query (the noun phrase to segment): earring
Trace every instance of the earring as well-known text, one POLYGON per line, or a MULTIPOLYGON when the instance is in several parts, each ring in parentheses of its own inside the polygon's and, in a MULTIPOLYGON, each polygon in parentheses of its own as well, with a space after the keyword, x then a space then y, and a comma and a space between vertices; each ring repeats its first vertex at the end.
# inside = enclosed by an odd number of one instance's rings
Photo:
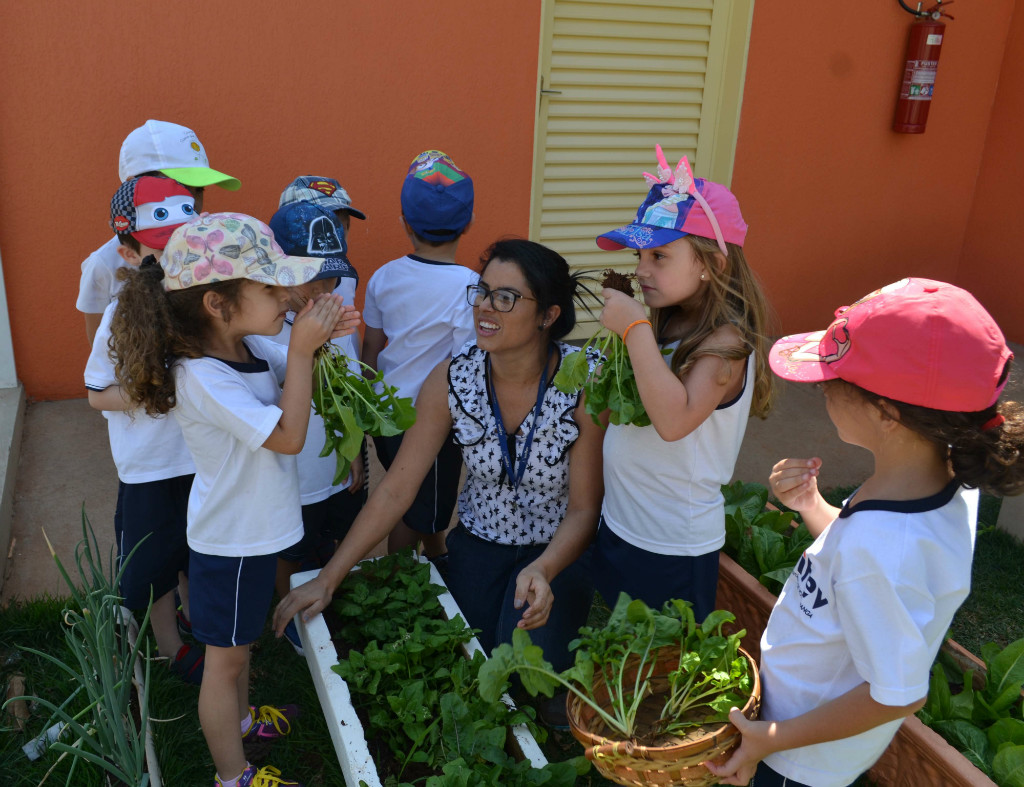
POLYGON ((545 322, 538 326, 538 331, 542 331, 546 329, 547 325, 547 322, 545 322))
POLYGON ((705 273, 703 271, 700 275, 700 280, 703 281, 706 279, 705 273))

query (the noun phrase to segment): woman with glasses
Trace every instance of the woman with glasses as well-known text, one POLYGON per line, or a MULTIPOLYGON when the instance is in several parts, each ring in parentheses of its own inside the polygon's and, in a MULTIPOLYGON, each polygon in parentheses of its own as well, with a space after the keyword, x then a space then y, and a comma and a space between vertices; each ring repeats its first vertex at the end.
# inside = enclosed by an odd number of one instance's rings
POLYGON ((371 496, 336 553, 317 578, 291 592, 277 607, 274 624, 278 636, 298 611, 308 620, 322 611, 349 570, 391 531, 402 515, 450 431, 461 448, 468 476, 459 498, 459 525, 448 535, 448 586, 471 626, 482 630, 479 639, 487 651, 510 638, 514 627, 526 629, 558 671, 569 666, 568 643, 585 622, 593 594, 589 576, 579 560, 594 535, 602 498, 601 429, 585 412, 581 394, 564 394, 550 384, 564 356, 579 349, 559 341, 575 326, 574 298, 580 286, 561 256, 538 243, 516 239, 498 241, 483 254, 480 282, 467 288, 467 297, 473 308, 476 343, 434 369, 419 392, 416 424, 408 431, 392 466, 371 496))

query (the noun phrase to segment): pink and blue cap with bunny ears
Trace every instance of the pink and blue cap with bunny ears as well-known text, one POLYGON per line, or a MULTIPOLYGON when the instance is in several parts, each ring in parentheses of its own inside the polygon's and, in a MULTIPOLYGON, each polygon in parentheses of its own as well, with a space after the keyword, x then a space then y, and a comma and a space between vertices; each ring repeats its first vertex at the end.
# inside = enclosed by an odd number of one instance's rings
POLYGON ((651 188, 632 223, 598 236, 596 243, 602 250, 615 250, 627 247, 637 249, 663 246, 688 235, 694 235, 715 240, 723 254, 728 255, 726 242, 742 247, 745 239, 747 228, 735 196, 725 186, 703 179, 695 179, 686 156, 682 157, 674 171, 669 166, 660 145, 656 149, 659 164, 657 177, 646 172, 642 174, 651 188))

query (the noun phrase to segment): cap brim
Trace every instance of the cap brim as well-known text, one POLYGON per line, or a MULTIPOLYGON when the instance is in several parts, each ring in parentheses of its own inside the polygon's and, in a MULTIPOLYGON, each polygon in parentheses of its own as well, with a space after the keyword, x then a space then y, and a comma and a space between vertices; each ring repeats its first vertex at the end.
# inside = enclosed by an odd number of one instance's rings
POLYGON ((366 220, 366 214, 363 212, 350 206, 343 208, 345 210, 352 216, 358 219, 362 220, 366 220))
POLYGON ((159 170, 166 176, 186 186, 197 188, 204 188, 210 186, 218 186, 227 190, 234 191, 239 189, 241 184, 239 180, 227 174, 206 167, 197 167, 193 168, 171 168, 159 170))
POLYGON ((774 343, 769 354, 770 369, 780 378, 795 382, 813 383, 836 379, 839 377, 828 363, 823 361, 819 352, 820 343, 826 332, 824 329, 814 332, 783 337, 774 343))
POLYGON ((316 259, 320 261, 322 266, 319 273, 310 281, 326 280, 336 278, 341 279, 344 271, 339 270, 333 266, 328 267, 323 264, 330 261, 343 263, 347 268, 351 269, 351 264, 346 256, 340 255, 331 255, 333 256, 320 258, 307 258, 310 259, 316 259))
POLYGON ((636 249, 657 247, 666 245, 689 234, 675 229, 641 224, 630 224, 600 235, 596 239, 596 244, 603 250, 618 250, 624 248, 631 248, 636 249))

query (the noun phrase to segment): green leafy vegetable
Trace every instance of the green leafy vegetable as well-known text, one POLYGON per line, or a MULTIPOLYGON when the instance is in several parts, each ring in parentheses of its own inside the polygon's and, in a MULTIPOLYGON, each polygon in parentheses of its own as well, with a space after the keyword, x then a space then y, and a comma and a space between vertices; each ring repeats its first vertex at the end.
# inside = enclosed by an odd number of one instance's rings
POLYGON ((671 600, 658 612, 622 593, 604 628, 581 627, 580 637, 569 646, 576 651, 574 666, 557 674, 524 629, 513 630, 513 643, 498 646, 480 670, 480 692, 485 699, 497 697, 512 672, 517 673, 526 692, 551 696, 560 687, 572 692, 597 713, 610 730, 628 740, 653 739, 665 734, 678 734, 689 728, 727 720, 730 707, 744 705, 753 690, 748 661, 738 650, 744 630, 725 636, 722 627, 736 619, 729 611, 715 611, 698 627, 689 602, 671 600), (641 729, 637 719, 641 704, 655 693, 654 680, 658 659, 672 646, 679 646, 678 662, 668 675, 659 718, 647 729, 641 729), (594 685, 603 684, 608 696, 606 703, 598 700, 594 685))
POLYGON ((328 343, 317 351, 314 362, 313 405, 316 413, 323 419, 326 436, 325 444, 320 456, 325 457, 334 452, 337 458, 334 484, 340 483, 348 476, 352 462, 360 453, 365 435, 376 436, 393 436, 405 431, 415 423, 416 413, 411 398, 397 397, 397 388, 386 384, 382 374, 357 361, 358 366, 371 373, 371 378, 351 370, 353 360, 344 355, 334 344, 328 343))

